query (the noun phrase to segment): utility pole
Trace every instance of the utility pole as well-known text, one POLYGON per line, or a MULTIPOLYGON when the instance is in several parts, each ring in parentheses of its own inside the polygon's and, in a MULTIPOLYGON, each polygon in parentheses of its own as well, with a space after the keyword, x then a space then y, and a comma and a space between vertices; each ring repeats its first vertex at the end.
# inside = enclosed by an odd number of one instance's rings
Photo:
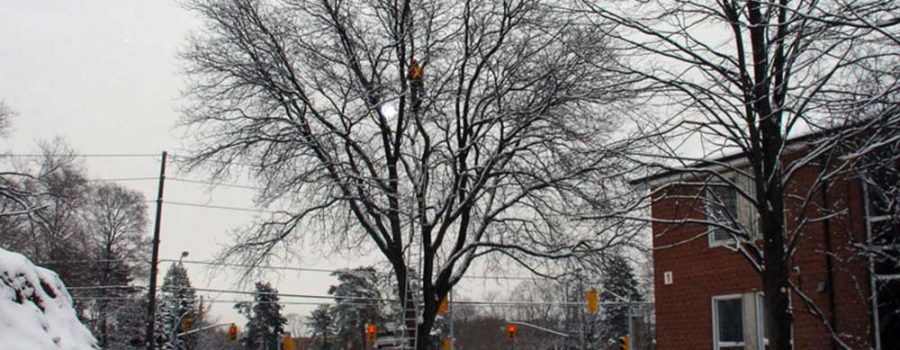
POLYGON ((148 307, 147 314, 148 318, 145 343, 147 344, 147 350, 154 350, 156 340, 154 336, 155 323, 157 279, 159 255, 160 231, 163 193, 165 178, 165 172, 167 157, 167 152, 163 150, 162 154, 160 172, 158 186, 158 194, 156 202, 156 211, 154 227, 154 234, 152 242, 152 250, 148 301, 148 307))

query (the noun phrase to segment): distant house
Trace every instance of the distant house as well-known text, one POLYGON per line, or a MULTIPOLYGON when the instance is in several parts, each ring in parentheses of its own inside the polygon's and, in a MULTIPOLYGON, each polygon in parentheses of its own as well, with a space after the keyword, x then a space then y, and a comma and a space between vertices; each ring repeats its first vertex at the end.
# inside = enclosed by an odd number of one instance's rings
MULTIPOLYGON (((709 177, 710 171, 694 171, 690 168, 668 171, 635 181, 650 189, 654 255, 656 331, 657 349, 712 349, 717 350, 764 349, 767 342, 764 326, 761 276, 751 266, 748 259, 736 250, 736 239, 728 228, 740 226, 755 242, 759 237, 756 211, 737 190, 753 193, 752 180, 721 169, 741 169, 742 155, 736 155, 701 164, 696 167, 727 164, 732 167, 718 167, 719 177, 709 177), (720 185, 723 178, 731 181, 729 186, 720 185)), ((872 212, 866 186, 856 174, 850 173, 828 179, 828 185, 810 190, 823 169, 812 163, 799 169, 785 189, 791 194, 786 203, 787 230, 797 235, 797 245, 791 261, 793 266, 791 279, 805 295, 809 296, 821 312, 821 318, 803 302, 797 293, 792 293, 794 349, 833 349, 830 334, 822 319, 828 320, 842 341, 854 349, 900 349, 897 304, 897 282, 888 277, 879 280, 879 276, 899 276, 897 266, 876 266, 871 255, 861 253, 860 247, 869 243, 872 231, 884 217, 872 212), (873 270, 894 269, 871 274, 873 270)), ((786 160, 804 155, 804 140, 794 140, 783 156, 786 160)), ((897 226, 892 233, 898 238, 897 226)))

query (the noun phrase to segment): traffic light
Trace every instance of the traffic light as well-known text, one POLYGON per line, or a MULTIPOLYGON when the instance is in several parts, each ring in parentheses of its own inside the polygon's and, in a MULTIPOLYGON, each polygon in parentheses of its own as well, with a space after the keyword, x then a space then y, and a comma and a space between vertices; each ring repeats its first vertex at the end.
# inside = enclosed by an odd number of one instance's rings
POLYGON ((452 348, 451 342, 452 342, 451 338, 449 337, 445 337, 443 340, 443 350, 451 350, 452 348))
POLYGON ((191 330, 192 322, 193 320, 191 316, 185 316, 181 321, 182 328, 182 332, 187 332, 191 330))
POLYGON ((506 336, 507 340, 513 342, 516 340, 517 332, 516 325, 512 323, 508 323, 506 327, 506 336))
POLYGON ((449 308, 449 303, 448 298, 446 295, 441 301, 438 308, 437 313, 442 315, 448 312, 449 308))
POLYGON ((624 336, 620 337, 620 350, 630 350, 630 337, 626 335, 627 336, 624 336))
POLYGON ((285 337, 283 338, 281 350, 294 350, 294 344, 292 335, 290 333, 286 333, 285 337))
POLYGON ((591 288, 586 292, 587 306, 587 310, 589 313, 596 314, 599 310, 599 297, 598 293, 596 289, 591 288))
POLYGON ((238 337, 238 330, 237 326, 233 323, 232 323, 228 331, 228 341, 233 342, 237 341, 238 337))
POLYGON ((375 342, 377 338, 377 328, 375 324, 369 324, 366 329, 366 333, 367 339, 370 342, 375 342))

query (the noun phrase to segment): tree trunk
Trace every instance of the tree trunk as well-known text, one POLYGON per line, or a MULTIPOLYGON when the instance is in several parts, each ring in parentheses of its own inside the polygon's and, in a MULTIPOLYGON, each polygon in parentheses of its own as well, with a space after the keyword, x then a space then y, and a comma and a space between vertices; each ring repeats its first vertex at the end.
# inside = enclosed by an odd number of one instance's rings
POLYGON ((783 176, 780 164, 780 157, 784 144, 778 119, 770 113, 761 114, 760 126, 762 149, 762 171, 757 180, 757 189, 763 189, 760 203, 761 227, 763 234, 764 269, 762 273, 765 310, 765 330, 769 340, 769 348, 775 350, 791 350, 791 341, 792 315, 790 311, 789 287, 790 269, 788 265, 785 243, 785 218, 787 214, 785 208, 783 176))
POLYGON ((429 311, 427 307, 423 312, 423 322, 418 324, 417 327, 416 338, 417 336, 416 350, 427 350, 431 349, 431 345, 430 332, 434 324, 435 314, 434 310, 429 311))

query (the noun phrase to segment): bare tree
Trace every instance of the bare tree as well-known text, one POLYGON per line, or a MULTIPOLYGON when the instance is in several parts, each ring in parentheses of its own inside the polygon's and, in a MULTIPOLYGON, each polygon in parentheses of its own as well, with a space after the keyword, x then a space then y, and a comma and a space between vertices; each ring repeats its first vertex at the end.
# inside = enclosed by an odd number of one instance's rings
POLYGON ((88 201, 84 210, 85 229, 90 240, 92 277, 90 282, 98 288, 96 294, 99 298, 94 305, 94 328, 101 346, 108 347, 127 341, 126 336, 131 330, 122 329, 120 320, 131 316, 121 312, 132 312, 136 306, 131 298, 138 291, 129 287, 134 277, 139 276, 140 266, 132 263, 146 260, 147 256, 147 207, 141 193, 113 184, 98 184, 90 189, 88 201))
POLYGON ((4 101, 0 100, 0 136, 6 136, 6 134, 10 125, 11 120, 15 115, 15 113, 4 101))
POLYGON ((262 204, 288 203, 290 208, 243 232, 225 255, 258 263, 289 248, 307 226, 340 244, 350 245, 364 237, 389 261, 399 285, 399 299, 405 299, 410 275, 421 279, 422 320, 416 333, 427 338, 439 302, 479 256, 497 252, 524 263, 529 257, 564 258, 623 243, 629 238, 596 229, 591 222, 573 220, 603 206, 619 168, 613 155, 626 145, 614 142, 620 121, 612 116, 623 114, 621 86, 626 83, 605 69, 614 58, 600 29, 582 25, 579 15, 560 10, 556 3, 533 0, 499 1, 303 1, 200 0, 187 5, 204 17, 206 25, 183 54, 189 65, 191 107, 185 110, 188 132, 197 137, 193 163, 210 165, 218 177, 241 165, 250 165, 250 173, 266 187, 258 195, 262 204))
MULTIPOLYGON (((826 169, 800 197, 800 207, 809 209, 826 181, 845 169, 836 153, 842 139, 860 137, 873 129, 847 127, 848 116, 833 114, 838 107, 871 105, 892 95, 897 89, 897 26, 900 21, 896 2, 875 0, 827 1, 689 1, 663 1, 603 3, 583 1, 579 11, 593 12, 596 25, 609 28, 624 56, 630 58, 620 71, 642 82, 633 86, 646 95, 651 110, 666 116, 666 120, 648 119, 638 124, 647 137, 657 137, 657 153, 636 159, 659 169, 684 173, 679 184, 701 188, 704 195, 694 197, 715 214, 694 224, 717 225, 722 232, 741 242, 737 247, 761 276, 765 296, 766 324, 771 349, 789 349, 792 318, 789 303, 789 291, 801 292, 789 280, 791 260, 804 225, 829 217, 826 208, 798 222, 786 223, 787 187, 799 170, 810 165, 826 169), (732 200, 745 201, 754 209, 753 220, 746 222, 723 209, 732 200), (800 157, 783 157, 791 152, 787 139, 804 133, 820 136, 807 144, 800 157), (848 87, 874 76, 870 72, 884 73, 877 88, 862 94, 848 87), (737 192, 737 198, 716 196, 721 187, 737 192), (761 247, 752 243, 757 232, 762 233, 761 247)), ((824 315, 801 293, 809 308, 831 329, 824 315)), ((835 343, 847 347, 835 332, 831 332, 835 343)))
MULTIPOLYGON (((27 174, 22 172, 11 170, 0 171, 0 225, 7 226, 10 221, 8 217, 27 214, 34 209, 32 201, 31 194, 24 187, 24 183, 31 177, 27 174)), ((4 102, 0 100, 0 137, 6 137, 11 123, 11 119, 17 114, 4 102)), ((9 169, 15 168, 10 161, 9 169)), ((5 162, 11 159, 4 159, 0 159, 5 162)))
POLYGON ((306 328, 304 316, 295 313, 291 313, 286 315, 287 321, 287 330, 289 334, 293 337, 300 337, 304 336, 306 328))

